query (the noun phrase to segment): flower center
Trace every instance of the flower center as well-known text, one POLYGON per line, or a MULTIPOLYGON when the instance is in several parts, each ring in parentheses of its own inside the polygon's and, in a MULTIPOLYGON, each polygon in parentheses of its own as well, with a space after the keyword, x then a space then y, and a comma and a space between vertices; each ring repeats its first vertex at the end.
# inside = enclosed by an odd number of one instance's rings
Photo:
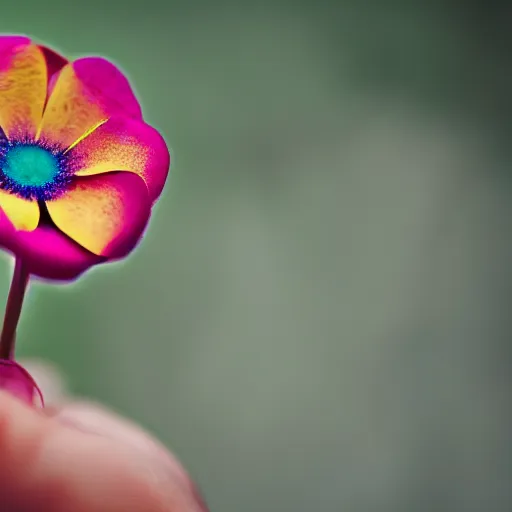
POLYGON ((9 141, 0 139, 0 189, 7 191, 22 198, 29 200, 45 201, 55 199, 65 192, 72 179, 74 162, 67 153, 63 152, 60 148, 54 147, 40 141, 9 141))
POLYGON ((49 151, 41 147, 34 145, 21 145, 10 148, 5 156, 2 168, 3 173, 8 179, 22 187, 43 187, 52 183, 59 172, 59 163, 57 158, 49 151))

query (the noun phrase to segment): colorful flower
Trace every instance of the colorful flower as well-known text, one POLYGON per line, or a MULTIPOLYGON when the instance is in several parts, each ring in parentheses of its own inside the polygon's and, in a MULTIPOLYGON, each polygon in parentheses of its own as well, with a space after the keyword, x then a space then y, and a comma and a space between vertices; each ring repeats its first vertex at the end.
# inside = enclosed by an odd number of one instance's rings
POLYGON ((162 190, 169 170, 170 158, 166 144, 158 132, 143 121, 140 106, 125 76, 111 63, 100 57, 86 57, 70 62, 53 51, 22 36, 0 36, 0 244, 23 261, 29 274, 51 279, 73 279, 93 265, 125 257, 137 244, 149 219, 152 207, 162 190))

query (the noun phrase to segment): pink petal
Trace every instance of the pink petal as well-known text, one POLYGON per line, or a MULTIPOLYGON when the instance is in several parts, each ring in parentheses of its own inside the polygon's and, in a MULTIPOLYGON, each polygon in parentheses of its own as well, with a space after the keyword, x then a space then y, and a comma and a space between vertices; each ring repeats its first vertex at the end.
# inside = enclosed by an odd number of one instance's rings
MULTIPOLYGON (((44 45, 38 44, 37 45, 41 50, 45 57, 47 65, 49 77, 61 69, 65 65, 68 63, 68 59, 67 59, 54 50, 44 45)), ((27 45, 31 43, 31 41, 29 37, 18 35, 14 35, 10 36, 0 36, 0 53, 4 52, 11 52, 16 46, 27 45)))
POLYGON ((113 172, 99 175, 77 178, 64 195, 46 203, 50 216, 57 227, 83 247, 96 255, 111 258, 121 258, 133 249, 141 236, 149 218, 151 205, 147 190, 142 179, 135 174, 127 172, 113 172))
POLYGON ((42 51, 45 57, 47 65, 49 79, 67 64, 68 64, 68 60, 64 57, 55 51, 47 47, 42 45, 38 45, 42 51))
POLYGON ((142 119, 142 114, 141 107, 127 78, 112 62, 100 57, 84 57, 73 62, 73 67, 78 78, 99 100, 106 107, 109 112, 123 114, 138 119, 142 119))
POLYGON ((53 226, 42 224, 34 232, 16 231, 5 214, 0 209, 0 244, 19 257, 23 258, 32 274, 45 279, 60 280, 71 280, 75 279, 89 268, 106 260, 88 252, 53 226))
POLYGON ((50 83, 51 94, 48 100, 43 116, 40 133, 41 138, 66 148, 75 144, 109 118, 116 115, 132 117, 138 119, 142 117, 140 106, 126 78, 113 64, 102 58, 90 57, 77 60, 64 66, 50 83))
POLYGON ((86 137, 70 150, 69 156, 77 160, 74 164, 77 175, 82 176, 93 175, 116 170, 133 172, 141 176, 147 185, 151 201, 155 201, 161 193, 169 171, 170 157, 166 144, 161 135, 155 129, 140 121, 124 117, 117 117, 109 120, 86 137))
POLYGON ((0 54, 5 52, 7 53, 11 52, 13 48, 22 45, 27 45, 31 42, 29 38, 25 36, 17 35, 0 35, 0 54))

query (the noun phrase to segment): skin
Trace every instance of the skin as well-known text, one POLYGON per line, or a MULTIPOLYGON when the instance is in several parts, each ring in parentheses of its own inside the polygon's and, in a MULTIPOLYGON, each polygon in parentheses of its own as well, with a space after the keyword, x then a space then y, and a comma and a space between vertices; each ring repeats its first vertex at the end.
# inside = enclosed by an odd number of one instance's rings
POLYGON ((191 481, 177 460, 160 444, 137 426, 97 405, 77 402, 57 408, 41 410, 31 408, 6 392, 0 390, 0 509, 4 512, 32 512, 36 510, 50 510, 54 512, 194 512, 207 511, 191 481))

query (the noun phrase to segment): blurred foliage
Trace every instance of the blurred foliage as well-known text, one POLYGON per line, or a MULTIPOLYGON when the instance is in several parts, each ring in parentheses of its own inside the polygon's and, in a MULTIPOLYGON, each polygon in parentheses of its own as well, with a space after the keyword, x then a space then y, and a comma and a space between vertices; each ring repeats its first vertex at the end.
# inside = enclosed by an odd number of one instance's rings
MULTIPOLYGON (((142 244, 128 261, 92 271, 75 284, 59 287, 37 282, 32 286, 19 331, 20 354, 48 358, 63 368, 75 392, 100 399, 149 427, 177 453, 202 487, 212 509, 227 512, 271 510, 509 511, 512 504, 510 385, 511 213, 510 96, 512 77, 508 47, 510 6, 499 2, 230 2, 67 2, 22 1, 2 12, 1 31, 28 33, 69 55, 102 54, 117 62, 131 77, 150 123, 161 129, 173 150, 172 176, 142 244)), ((2 264, 2 287, 7 291, 10 266, 2 264)))

